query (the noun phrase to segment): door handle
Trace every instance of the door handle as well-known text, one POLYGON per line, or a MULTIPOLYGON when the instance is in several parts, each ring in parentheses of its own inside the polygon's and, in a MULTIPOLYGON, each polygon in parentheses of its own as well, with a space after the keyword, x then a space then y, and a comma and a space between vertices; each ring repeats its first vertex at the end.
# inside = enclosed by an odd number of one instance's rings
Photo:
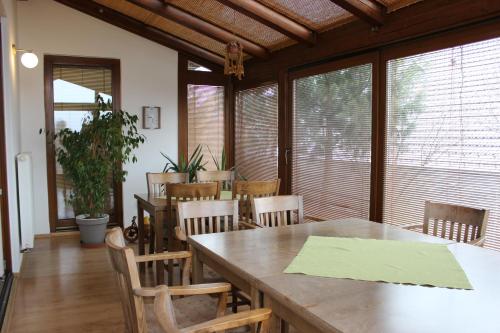
POLYGON ((284 155, 285 159, 285 164, 288 165, 288 163, 289 153, 291 152, 291 148, 285 148, 285 155, 284 153, 285 157, 284 155))

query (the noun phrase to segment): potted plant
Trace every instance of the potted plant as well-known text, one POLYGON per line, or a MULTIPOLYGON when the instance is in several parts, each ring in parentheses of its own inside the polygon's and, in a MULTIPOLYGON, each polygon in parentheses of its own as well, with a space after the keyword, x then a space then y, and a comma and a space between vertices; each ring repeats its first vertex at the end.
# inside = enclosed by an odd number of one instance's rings
POLYGON ((191 183, 195 181, 196 177, 196 172, 200 170, 205 170, 206 163, 203 162, 204 155, 202 153, 202 146, 198 145, 195 149, 187 161, 182 153, 179 159, 179 163, 175 163, 169 156, 161 152, 162 156, 164 156, 167 160, 167 161, 162 172, 166 172, 189 173, 189 182, 191 183))
POLYGON ((122 169, 122 164, 131 161, 135 163, 138 159, 131 152, 144 142, 144 136, 139 134, 136 127, 138 117, 121 110, 113 112, 111 102, 105 102, 101 96, 96 95, 96 109, 92 111, 84 118, 81 129, 78 131, 67 128, 61 130, 54 136, 59 140, 60 144, 56 151, 57 160, 63 168, 64 175, 74 185, 68 203, 75 209, 76 222, 79 226, 82 246, 90 246, 103 243, 109 216, 105 211, 105 206, 110 194, 110 178, 114 181, 125 181, 127 172, 122 169))

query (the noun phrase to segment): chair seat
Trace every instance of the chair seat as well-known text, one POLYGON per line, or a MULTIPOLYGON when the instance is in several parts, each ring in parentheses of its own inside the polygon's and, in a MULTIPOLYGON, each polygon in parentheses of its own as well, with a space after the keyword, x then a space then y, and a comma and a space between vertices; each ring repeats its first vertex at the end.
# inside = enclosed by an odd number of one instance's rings
MULTIPOLYGON (((173 302, 177 323, 180 328, 183 328, 211 320, 216 318, 216 313, 218 298, 205 295, 200 295, 196 296, 191 296, 174 299, 173 302)), ((153 303, 145 303, 145 309, 149 329, 149 333, 165 333, 160 327, 154 315, 153 303)), ((247 326, 243 327, 225 332, 238 333, 250 332, 250 328, 247 326)), ((228 310, 226 314, 230 314, 228 310)))

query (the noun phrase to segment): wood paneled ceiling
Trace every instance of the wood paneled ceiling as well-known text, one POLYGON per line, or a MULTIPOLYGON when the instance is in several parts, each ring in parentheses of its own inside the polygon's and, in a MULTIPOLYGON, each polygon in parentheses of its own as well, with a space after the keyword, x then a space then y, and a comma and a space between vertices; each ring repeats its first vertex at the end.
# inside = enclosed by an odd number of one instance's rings
POLYGON ((355 20, 362 20, 375 27, 383 25, 386 14, 422 0, 253 0, 55 0, 80 11, 179 51, 216 64, 223 64, 225 44, 230 40, 239 40, 243 46, 246 59, 253 58, 268 59, 276 51, 288 46, 299 43, 314 45, 318 34, 355 20))

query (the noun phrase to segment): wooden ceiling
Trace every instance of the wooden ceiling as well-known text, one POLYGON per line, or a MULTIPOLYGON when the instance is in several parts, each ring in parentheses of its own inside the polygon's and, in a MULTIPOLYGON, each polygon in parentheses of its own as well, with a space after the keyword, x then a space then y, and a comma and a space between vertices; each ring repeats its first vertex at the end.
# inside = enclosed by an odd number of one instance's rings
POLYGON ((191 56, 217 64, 223 64, 225 44, 229 41, 235 39, 242 43, 246 58, 268 59, 276 51, 297 43, 315 46, 317 35, 354 20, 361 20, 376 28, 384 24, 385 17, 388 13, 422 0, 316 0, 312 1, 298 0, 54 0, 134 33, 191 56))

